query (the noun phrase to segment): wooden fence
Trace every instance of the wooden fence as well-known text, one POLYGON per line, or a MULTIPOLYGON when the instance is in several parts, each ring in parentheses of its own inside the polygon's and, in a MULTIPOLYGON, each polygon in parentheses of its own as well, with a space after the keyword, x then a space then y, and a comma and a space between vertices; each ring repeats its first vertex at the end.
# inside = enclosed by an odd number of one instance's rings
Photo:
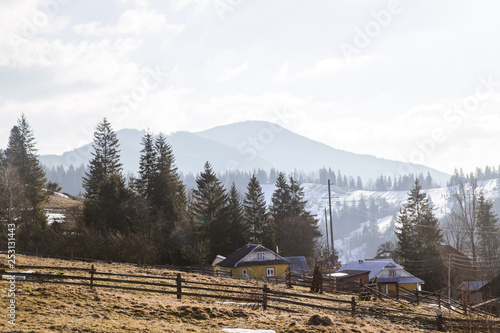
MULTIPOLYGON (((500 331, 500 321, 489 318, 475 319, 465 319, 449 318, 433 313, 421 313, 387 307, 380 307, 370 306, 359 300, 353 295, 347 299, 337 298, 325 295, 294 291, 281 287, 270 287, 268 283, 259 283, 254 281, 245 285, 236 283, 238 280, 223 280, 224 283, 195 281, 184 278, 181 273, 168 273, 160 276, 155 275, 127 274, 98 271, 93 264, 88 268, 55 267, 51 266, 15 266, 19 269, 30 270, 26 272, 12 272, 4 271, 8 268, 4 265, 2 272, 6 277, 13 276, 18 282, 47 283, 86 286, 90 288, 107 288, 175 295, 176 299, 191 298, 206 298, 224 301, 238 302, 238 304, 266 310, 273 309, 290 312, 299 312, 304 308, 312 308, 326 311, 345 312, 354 317, 360 317, 367 316, 397 320, 415 321, 420 323, 425 322, 429 327, 436 328, 470 325, 477 327, 492 327, 500 331)), ((306 287, 311 282, 307 278, 302 281, 306 287)), ((380 296, 375 289, 370 291, 380 296)), ((280 283, 287 283, 285 278, 280 283)))

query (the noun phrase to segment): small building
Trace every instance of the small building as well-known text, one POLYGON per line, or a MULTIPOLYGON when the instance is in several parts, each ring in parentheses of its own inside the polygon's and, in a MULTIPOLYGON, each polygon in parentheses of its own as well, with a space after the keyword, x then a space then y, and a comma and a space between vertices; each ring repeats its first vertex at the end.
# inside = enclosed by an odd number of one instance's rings
POLYGON ((284 277, 287 269, 292 263, 274 252, 258 244, 247 244, 231 254, 225 259, 217 263, 214 268, 215 275, 230 276, 237 278, 245 278, 249 277, 264 278, 284 277))
POLYGON ((221 255, 217 255, 213 262, 212 262, 211 266, 214 267, 220 262, 226 259, 227 258, 221 255))
POLYGON ((291 264, 290 268, 292 273, 299 275, 304 275, 310 273, 311 273, 310 269, 304 256, 295 256, 291 257, 284 257, 284 259, 289 261, 292 263, 291 264))
POLYGON ((487 281, 462 281, 458 288, 461 292, 462 298, 462 302, 466 304, 471 304, 473 305, 481 303, 484 301, 484 297, 483 293, 481 289, 485 284, 486 286, 487 281))
MULTIPOLYGON (((387 294, 392 294, 396 293, 396 285, 398 285, 409 290, 421 290, 421 286, 424 282, 424 281, 414 276, 408 272, 400 265, 395 263, 393 259, 380 259, 376 260, 365 260, 351 261, 341 268, 336 272, 351 271, 351 270, 358 271, 369 271, 368 277, 370 283, 377 283, 380 289, 387 294)), ((405 292, 401 291, 399 292, 403 293, 405 292)))
POLYGON ((351 270, 347 269, 342 271, 338 271, 329 275, 330 277, 334 277, 336 282, 335 287, 337 291, 347 291, 351 292, 354 291, 359 290, 360 284, 365 284, 369 283, 369 275, 370 271, 356 270, 351 270))

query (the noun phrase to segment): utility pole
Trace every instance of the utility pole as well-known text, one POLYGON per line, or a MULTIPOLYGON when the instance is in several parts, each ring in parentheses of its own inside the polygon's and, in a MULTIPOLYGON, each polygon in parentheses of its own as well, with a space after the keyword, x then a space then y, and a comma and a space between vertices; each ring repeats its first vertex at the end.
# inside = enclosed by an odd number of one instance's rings
POLYGON ((336 264, 335 259, 334 242, 333 233, 332 213, 331 200, 330 179, 328 179, 328 180, 328 187, 329 205, 330 224, 331 242, 331 249, 332 257, 334 260, 333 264, 335 265, 336 264))
POLYGON ((329 255, 329 242, 328 227, 328 223, 326 207, 324 209, 325 219, 326 237, 326 251, 328 257, 329 255))
POLYGON ((450 303, 451 299, 451 253, 449 253, 448 256, 448 303, 450 303))
POLYGON ((328 223, 326 207, 324 209, 325 219, 326 237, 326 262, 325 264, 327 265, 329 274, 332 273, 331 270, 331 258, 329 250, 329 244, 328 227, 328 223))

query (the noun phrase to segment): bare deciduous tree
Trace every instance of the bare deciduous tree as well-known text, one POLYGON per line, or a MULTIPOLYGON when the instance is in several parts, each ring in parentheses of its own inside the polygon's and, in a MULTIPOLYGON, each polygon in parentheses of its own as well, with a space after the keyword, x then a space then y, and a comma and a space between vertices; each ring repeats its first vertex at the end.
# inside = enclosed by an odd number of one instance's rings
POLYGON ((450 196, 454 199, 455 204, 449 215, 453 221, 459 223, 454 223, 457 229, 457 233, 461 231, 467 239, 463 239, 463 249, 468 251, 474 261, 477 261, 477 247, 478 243, 477 232, 478 228, 477 215, 478 190, 477 179, 472 175, 467 178, 457 172, 456 171, 449 188, 450 196))

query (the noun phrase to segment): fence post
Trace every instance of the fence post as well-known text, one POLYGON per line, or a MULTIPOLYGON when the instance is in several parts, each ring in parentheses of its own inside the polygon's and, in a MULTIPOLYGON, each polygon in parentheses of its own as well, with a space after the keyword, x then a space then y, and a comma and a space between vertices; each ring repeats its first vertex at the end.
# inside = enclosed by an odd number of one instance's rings
POLYGON ((441 331, 444 330, 442 311, 439 309, 437 310, 436 311, 437 317, 436 321, 437 327, 437 329, 441 331))
POLYGON ((416 296, 416 304, 418 307, 419 303, 419 291, 417 288, 415 292, 416 296))
POLYGON ((441 298, 440 294, 437 294, 438 302, 439 309, 441 310, 441 298))
POLYGON ((90 288, 93 289, 94 275, 95 269, 93 264, 91 265, 90 276, 90 288))
POLYGON ((177 279, 176 277, 177 287, 177 299, 181 299, 182 295, 182 284, 181 273, 177 273, 177 279))
POLYGON ((319 293, 322 294, 323 294, 323 276, 321 273, 318 278, 319 280, 319 293))
POLYGON ((291 279, 291 270, 289 265, 286 271, 287 287, 287 288, 291 289, 292 288, 291 279))
POLYGON ((400 295, 399 287, 399 283, 396 283, 396 299, 399 300, 399 293, 400 295))
POLYGON ((267 309, 267 295, 268 289, 267 284, 264 284, 263 291, 263 295, 262 302, 263 310, 266 311, 267 309))
POLYGON ((356 301, 354 295, 351 299, 351 313, 352 317, 355 317, 356 305, 356 301))

